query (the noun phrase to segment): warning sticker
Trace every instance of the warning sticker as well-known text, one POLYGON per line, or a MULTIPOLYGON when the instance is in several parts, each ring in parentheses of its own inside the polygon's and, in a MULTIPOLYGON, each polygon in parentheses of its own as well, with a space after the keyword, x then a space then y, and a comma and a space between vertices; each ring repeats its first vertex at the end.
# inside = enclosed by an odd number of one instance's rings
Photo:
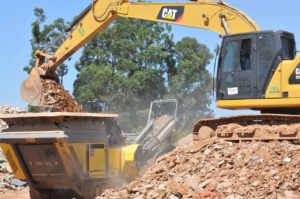
POLYGON ((238 93, 238 87, 231 87, 233 88, 228 88, 228 95, 237 95, 238 93))

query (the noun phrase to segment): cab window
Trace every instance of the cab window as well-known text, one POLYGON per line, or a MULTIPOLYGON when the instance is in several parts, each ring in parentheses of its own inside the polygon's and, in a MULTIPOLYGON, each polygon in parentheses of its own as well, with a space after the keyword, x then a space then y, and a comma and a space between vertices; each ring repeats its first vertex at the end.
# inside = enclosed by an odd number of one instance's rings
POLYGON ((239 43, 236 41, 231 41, 225 44, 225 51, 223 60, 223 72, 230 72, 234 71, 234 69, 236 65, 236 55, 238 51, 239 47, 239 43))
POLYGON ((283 36, 282 35, 281 40, 282 46, 281 55, 283 59, 288 60, 293 60, 295 58, 296 52, 295 43, 294 39, 289 37, 283 36))
POLYGON ((250 70, 251 68, 251 39, 246 39, 242 40, 240 52, 240 65, 242 70, 250 70))
POLYGON ((250 70, 251 68, 251 39, 242 39, 240 40, 234 40, 226 42, 223 48, 224 52, 223 57, 223 61, 222 72, 230 72, 239 71, 250 70))

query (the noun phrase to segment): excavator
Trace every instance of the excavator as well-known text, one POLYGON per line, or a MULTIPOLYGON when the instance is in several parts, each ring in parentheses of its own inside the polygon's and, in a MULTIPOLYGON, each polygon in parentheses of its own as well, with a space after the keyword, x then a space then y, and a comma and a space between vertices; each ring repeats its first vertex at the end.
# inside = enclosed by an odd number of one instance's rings
MULTIPOLYGON (((95 0, 70 24, 66 27, 63 34, 69 34, 53 55, 48 53, 49 48, 35 52, 36 63, 29 76, 23 83, 21 89, 21 97, 29 104, 34 106, 57 107, 58 101, 53 94, 50 98, 51 88, 57 86, 56 68, 81 47, 106 28, 115 20, 120 17, 132 19, 139 19, 210 30, 222 36, 222 43, 218 57, 216 79, 217 107, 231 110, 248 109, 260 111, 258 115, 245 115, 221 118, 204 119, 197 121, 193 128, 193 140, 199 140, 214 136, 227 140, 236 141, 259 141, 288 140, 299 143, 300 137, 299 128, 300 114, 300 57, 297 53, 294 36, 291 32, 281 30, 261 31, 258 25, 242 11, 229 5, 223 1, 202 0, 183 2, 162 2, 158 3, 148 2, 133 2, 126 0, 95 0)), ((68 109, 68 113, 37 113, 29 115, 9 115, 0 117, 9 124, 10 128, 0 139, 3 150, 16 176, 20 179, 28 181, 31 189, 31 198, 55 198, 56 194, 73 193, 78 198, 92 198, 100 193, 104 185, 122 177, 134 177, 138 171, 139 145, 121 146, 123 142, 119 138, 121 134, 114 121, 116 115, 110 114, 70 113, 82 111, 79 106, 69 98, 62 106, 72 105, 73 109, 68 109), (34 125, 36 131, 31 132, 34 125)), ((64 37, 59 36, 50 46, 64 37)))

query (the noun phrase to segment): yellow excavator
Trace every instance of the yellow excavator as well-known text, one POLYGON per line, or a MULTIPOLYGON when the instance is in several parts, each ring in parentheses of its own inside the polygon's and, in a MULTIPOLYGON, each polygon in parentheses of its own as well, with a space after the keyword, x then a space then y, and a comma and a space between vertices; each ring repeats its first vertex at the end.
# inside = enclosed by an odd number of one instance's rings
MULTIPOLYGON (((47 99, 49 83, 57 80, 56 68, 67 59, 76 51, 108 26, 119 17, 145 20, 206 29, 216 32, 222 36, 222 43, 217 64, 216 86, 217 106, 226 109, 246 109, 259 110, 263 114, 255 115, 246 115, 215 119, 198 120, 193 129, 194 140, 203 139, 215 135, 222 138, 235 141, 252 140, 286 140, 299 141, 298 124, 300 120, 300 58, 296 51, 294 35, 286 31, 260 31, 258 25, 243 12, 221 1, 202 0, 178 3, 163 2, 159 3, 145 2, 132 2, 124 0, 94 0, 65 30, 62 34, 68 34, 67 38, 54 54, 49 54, 46 49, 36 51, 36 64, 27 80, 25 80, 21 88, 21 97, 31 105, 51 107, 55 105, 55 101, 47 99)), ((113 182, 121 176, 132 177, 137 173, 138 157, 138 145, 120 147, 121 141, 117 139, 120 135, 113 121, 114 115, 92 115, 81 113, 47 113, 49 114, 17 115, 0 116, 11 126, 7 134, 0 136, 0 142, 4 143, 4 152, 17 177, 30 182, 32 199, 39 198, 53 198, 55 194, 72 193, 81 198, 91 198, 99 194, 105 183, 113 182), (43 151, 38 154, 40 161, 31 157, 31 151, 43 151), (37 126, 32 134, 32 128, 37 126)), ((80 111, 77 107, 73 110, 80 111)))

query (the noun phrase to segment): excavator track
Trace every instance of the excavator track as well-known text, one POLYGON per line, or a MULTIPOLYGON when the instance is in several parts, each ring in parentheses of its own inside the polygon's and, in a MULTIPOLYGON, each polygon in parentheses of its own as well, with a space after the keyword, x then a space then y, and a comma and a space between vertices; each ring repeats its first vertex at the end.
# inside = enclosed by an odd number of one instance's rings
POLYGON ((229 141, 268 141, 279 140, 277 141, 286 140, 300 143, 300 115, 272 114, 260 114, 258 115, 242 115, 229 117, 225 117, 216 119, 204 119, 199 121, 194 125, 193 132, 193 136, 194 140, 202 139, 211 136, 216 136, 222 139, 229 141))

